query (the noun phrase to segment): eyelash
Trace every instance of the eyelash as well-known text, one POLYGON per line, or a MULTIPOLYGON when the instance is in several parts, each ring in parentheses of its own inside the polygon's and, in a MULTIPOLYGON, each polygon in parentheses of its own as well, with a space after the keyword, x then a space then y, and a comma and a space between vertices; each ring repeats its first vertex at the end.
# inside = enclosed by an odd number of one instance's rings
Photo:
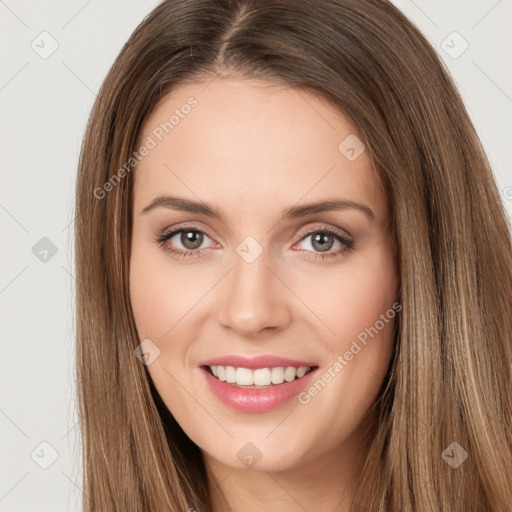
MULTIPOLYGON (((211 238, 206 232, 193 226, 183 226, 168 232, 164 232, 160 235, 156 237, 155 241, 157 245, 163 247, 165 251, 174 256, 180 259, 201 257, 205 249, 195 250, 178 250, 168 246, 166 242, 172 238, 177 234, 188 231, 197 233, 201 233, 211 238)), ((333 235, 336 239, 342 243, 344 247, 336 252, 321 253, 317 253, 313 256, 307 256, 308 259, 319 260, 325 261, 326 260, 354 250, 354 242, 334 229, 325 226, 319 228, 311 229, 301 234, 301 237, 298 243, 304 241, 308 236, 319 233, 333 235)), ((302 250, 303 252, 310 253, 314 251, 302 250)))

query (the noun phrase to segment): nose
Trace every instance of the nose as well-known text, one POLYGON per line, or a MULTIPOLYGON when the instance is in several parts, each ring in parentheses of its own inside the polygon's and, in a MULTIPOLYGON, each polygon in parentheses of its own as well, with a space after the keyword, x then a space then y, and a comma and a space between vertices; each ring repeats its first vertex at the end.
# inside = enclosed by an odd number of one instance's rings
POLYGON ((219 299, 218 319, 221 326, 231 329, 241 336, 252 337, 259 335, 264 331, 277 332, 286 328, 291 321, 292 315, 290 304, 291 293, 283 283, 276 275, 276 271, 272 268, 268 256, 268 251, 264 250, 256 260, 249 263, 237 254, 234 255, 234 265, 231 271, 224 281, 222 289, 224 293, 219 299))

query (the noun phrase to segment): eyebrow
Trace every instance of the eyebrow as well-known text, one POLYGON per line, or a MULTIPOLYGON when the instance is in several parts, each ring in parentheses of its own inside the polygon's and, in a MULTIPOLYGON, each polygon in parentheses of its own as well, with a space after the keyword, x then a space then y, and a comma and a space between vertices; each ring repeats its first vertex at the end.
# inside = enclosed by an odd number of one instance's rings
MULTIPOLYGON (((336 198, 318 202, 314 202, 299 206, 293 206, 288 208, 283 211, 282 216, 282 220, 289 220, 327 211, 334 211, 350 209, 356 209, 362 212, 372 221, 376 220, 375 214, 369 207, 363 204, 348 200, 336 198)), ((141 211, 142 216, 157 208, 166 208, 173 209, 200 214, 217 219, 224 223, 225 218, 222 212, 208 203, 196 201, 176 196, 164 195, 160 195, 153 199, 150 204, 141 211)))

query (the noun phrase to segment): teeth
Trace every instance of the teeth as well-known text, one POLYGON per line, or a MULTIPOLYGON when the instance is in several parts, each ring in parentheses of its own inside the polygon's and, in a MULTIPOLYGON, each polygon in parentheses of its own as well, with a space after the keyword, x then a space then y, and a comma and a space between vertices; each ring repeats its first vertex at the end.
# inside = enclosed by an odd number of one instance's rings
POLYGON ((222 381, 241 386, 266 386, 282 384, 284 381, 291 382, 297 378, 301 378, 311 370, 311 367, 284 367, 262 368, 253 370, 247 368, 215 365, 217 366, 210 366, 213 375, 222 381))
POLYGON ((236 382, 236 370, 235 368, 231 366, 227 366, 226 368, 225 377, 225 381, 229 383, 233 383, 236 382))
POLYGON ((268 368, 264 368, 262 369, 258 369, 254 370, 253 374, 254 384, 256 385, 263 386, 267 386, 271 384, 271 370, 268 368))
POLYGON ((297 369, 297 377, 299 378, 303 377, 306 373, 307 369, 306 367, 301 367, 297 369))
POLYGON ((237 368, 236 371, 236 384, 241 385, 253 385, 254 383, 254 374, 253 370, 248 369, 244 368, 237 368))
POLYGON ((271 371, 271 380, 274 385, 283 383, 284 381, 284 368, 282 367, 273 367, 271 371))
POLYGON ((287 367, 285 371, 284 372, 284 379, 288 382, 290 382, 294 380, 296 376, 297 372, 296 368, 292 367, 287 367))

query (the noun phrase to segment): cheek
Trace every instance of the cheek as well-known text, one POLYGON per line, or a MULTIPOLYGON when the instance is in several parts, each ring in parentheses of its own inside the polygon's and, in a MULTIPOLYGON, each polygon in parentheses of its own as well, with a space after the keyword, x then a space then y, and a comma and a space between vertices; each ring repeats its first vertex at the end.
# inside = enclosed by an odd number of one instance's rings
MULTIPOLYGON (((345 348, 348 343, 376 323, 394 304, 398 295, 397 277, 394 260, 389 249, 383 245, 381 249, 368 251, 363 255, 352 254, 340 265, 327 271, 319 267, 308 273, 299 273, 294 277, 297 293, 303 300, 314 314, 315 322, 325 335, 321 337, 331 353, 338 353, 345 348)), ((379 321, 378 329, 383 331, 383 337, 388 337, 392 322, 389 321, 384 328, 379 321)), ((392 319, 396 315, 391 311, 392 319)))
POLYGON ((401 308, 397 301, 398 285, 395 264, 390 251, 386 248, 368 254, 335 273, 326 285, 327 294, 317 294, 317 308, 326 314, 322 318, 332 331, 321 338, 329 354, 318 378, 322 381, 308 390, 308 394, 303 396, 303 403, 309 403, 329 419, 334 432, 348 434, 356 427, 377 396, 380 387, 388 369, 393 350, 395 321, 401 308))
POLYGON ((304 404, 310 400, 329 418, 333 425, 342 430, 348 427, 347 418, 353 418, 353 426, 360 420, 375 398, 388 369, 393 350, 395 321, 400 307, 397 302, 398 286, 395 264, 390 249, 383 244, 382 249, 368 252, 363 256, 349 260, 343 265, 326 275, 325 271, 299 278, 300 291, 304 300, 321 320, 315 322, 323 334, 317 338, 322 343, 325 356, 322 360, 322 371, 318 378, 322 380, 308 396, 304 396, 304 404), (324 393, 324 384, 328 391, 324 393))
POLYGON ((201 284, 201 272, 196 273, 192 276, 190 272, 185 272, 176 265, 170 265, 167 254, 162 250, 158 251, 146 247, 141 243, 137 245, 133 243, 130 269, 130 293, 132 308, 140 339, 147 338, 154 339, 160 343, 165 339, 170 339, 173 335, 187 320, 186 315, 190 314, 194 306, 205 293, 201 284))
POLYGON ((132 308, 137 329, 140 339, 149 338, 153 340, 159 339, 172 326, 170 314, 173 310, 175 293, 170 293, 165 278, 155 266, 145 264, 143 258, 133 254, 130 272, 130 292, 132 308))

